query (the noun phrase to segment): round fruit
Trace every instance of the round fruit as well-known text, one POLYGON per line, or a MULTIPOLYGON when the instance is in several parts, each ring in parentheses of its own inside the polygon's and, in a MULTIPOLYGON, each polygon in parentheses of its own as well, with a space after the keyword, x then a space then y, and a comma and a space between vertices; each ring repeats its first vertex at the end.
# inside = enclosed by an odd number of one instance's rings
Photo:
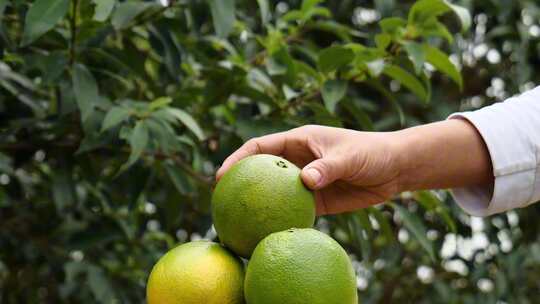
POLYGON ((147 304, 163 304, 167 303, 190 304, 244 304, 243 293, 244 267, 240 259, 234 256, 219 244, 205 241, 200 241, 183 244, 173 249, 164 255, 153 268, 147 286, 147 304))
POLYGON ((245 257, 249 257, 258 243, 265 237, 271 233, 285 230, 291 228, 308 228, 313 226, 315 218, 315 202, 313 193, 304 186, 300 176, 301 170, 292 163, 280 157, 269 155, 261 154, 248 157, 233 165, 221 178, 215 189, 212 199, 212 214, 216 231, 222 243, 239 255, 245 257))
POLYGON ((322 233, 312 229, 291 229, 286 231, 271 234, 258 244, 247 267, 245 286, 245 297, 247 304, 358 304, 355 273, 345 250, 332 238, 322 233))

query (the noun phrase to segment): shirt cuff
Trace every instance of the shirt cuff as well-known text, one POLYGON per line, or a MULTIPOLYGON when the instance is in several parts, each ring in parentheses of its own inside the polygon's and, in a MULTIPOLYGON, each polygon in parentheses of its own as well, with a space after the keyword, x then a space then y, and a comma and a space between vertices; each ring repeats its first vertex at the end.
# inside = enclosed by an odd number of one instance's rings
POLYGON ((490 109, 485 109, 473 112, 459 113, 451 115, 449 119, 459 118, 468 120, 478 131, 486 144, 491 158, 495 180, 493 190, 489 187, 473 187, 453 189, 452 194, 458 205, 468 213, 474 216, 488 216, 515 208, 526 206, 530 201, 534 187, 536 171, 536 160, 526 158, 530 153, 530 147, 528 142, 520 139, 520 133, 515 126, 518 121, 513 121, 505 115, 501 116, 499 112, 500 106, 498 105, 490 109))

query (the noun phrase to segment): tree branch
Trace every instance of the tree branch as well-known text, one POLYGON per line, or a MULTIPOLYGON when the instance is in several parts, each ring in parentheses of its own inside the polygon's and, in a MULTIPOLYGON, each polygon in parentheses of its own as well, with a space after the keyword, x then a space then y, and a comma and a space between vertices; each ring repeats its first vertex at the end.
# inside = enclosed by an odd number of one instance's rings
POLYGON ((70 67, 71 65, 72 67, 76 60, 76 54, 77 32, 77 22, 78 12, 79 0, 73 0, 73 8, 70 20, 71 41, 70 42, 70 67))
MULTIPOLYGON (((47 142, 26 142, 0 143, 0 151, 6 152, 7 151, 15 153, 22 151, 33 151, 41 149, 54 149, 58 148, 63 149, 75 150, 80 146, 80 141, 76 140, 63 140, 65 141, 47 142)), ((145 156, 152 157, 163 160, 168 159, 172 160, 173 162, 189 175, 202 184, 212 187, 213 184, 212 177, 203 175, 193 169, 189 163, 180 156, 176 154, 165 154, 161 152, 156 152, 154 153, 146 153, 145 156)), ((96 149, 99 150, 115 150, 113 147, 106 146, 96 149)), ((131 153, 131 149, 127 148, 121 149, 123 153, 131 153)))

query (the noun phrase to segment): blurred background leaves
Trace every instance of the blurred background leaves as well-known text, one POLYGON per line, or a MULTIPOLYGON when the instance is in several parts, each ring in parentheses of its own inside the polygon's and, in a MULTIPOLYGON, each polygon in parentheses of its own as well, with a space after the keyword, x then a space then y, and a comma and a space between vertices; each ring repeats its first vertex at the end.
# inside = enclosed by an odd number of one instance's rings
MULTIPOLYGON (((152 265, 164 252, 181 242, 200 239, 217 239, 208 213, 214 173, 225 157, 249 138, 310 123, 370 131, 388 131, 446 118, 452 112, 479 108, 534 87, 540 55, 540 6, 533 0, 507 1, 467 0, 451 2, 441 0, 397 1, 310 0, 300 1, 185 0, 139 1, 93 0, 0 0, 0 303, 139 303, 144 301, 145 282, 152 265)), ((357 271, 359 292, 364 303, 534 303, 539 292, 540 254, 538 207, 534 206, 485 219, 473 218, 463 213, 445 190, 402 194, 390 203, 343 215, 320 218, 316 226, 336 238, 350 253, 357 271)))

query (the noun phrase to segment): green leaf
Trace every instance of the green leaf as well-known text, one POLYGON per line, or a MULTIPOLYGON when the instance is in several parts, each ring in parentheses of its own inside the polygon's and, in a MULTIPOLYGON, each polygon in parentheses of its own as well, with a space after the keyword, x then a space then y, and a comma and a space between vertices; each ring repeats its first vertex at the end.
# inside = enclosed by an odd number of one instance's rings
POLYGON ((171 154, 177 151, 180 151, 182 147, 174 129, 169 122, 163 120, 159 120, 152 116, 146 121, 151 136, 151 140, 155 143, 156 149, 160 150, 166 154, 171 154))
POLYGON ((37 0, 32 5, 26 15, 25 22, 24 31, 21 44, 22 46, 26 46, 50 30, 65 16, 69 8, 69 0, 37 0))
POLYGON ((460 89, 463 89, 463 82, 462 75, 454 64, 449 60, 449 56, 443 52, 436 48, 426 44, 424 46, 424 50, 426 58, 426 61, 433 65, 436 69, 450 77, 452 80, 458 84, 460 89))
POLYGON ((406 26, 407 26, 407 22, 405 19, 398 17, 391 17, 383 19, 379 22, 379 24, 381 28, 384 33, 389 33, 393 35, 397 34, 401 31, 404 31, 406 26))
POLYGON ((164 167, 172 182, 175 187, 178 191, 180 193, 184 195, 188 194, 192 191, 193 191, 191 183, 189 181, 188 177, 177 167, 171 164, 165 164, 164 167))
POLYGON ((448 209, 444 204, 444 203, 440 201, 432 191, 417 191, 414 195, 416 201, 427 210, 433 211, 441 217, 448 227, 451 232, 457 233, 457 229, 456 224, 451 215, 448 209))
POLYGON ((359 209, 353 213, 363 230, 366 231, 367 235, 370 236, 373 234, 373 229, 367 212, 366 209, 359 209))
POLYGON ((286 100, 289 101, 299 96, 300 94, 300 93, 295 91, 287 85, 283 85, 282 90, 284 94, 286 100))
POLYGON ((322 95, 325 106, 330 113, 335 113, 336 105, 345 97, 347 90, 347 82, 342 80, 329 80, 324 83, 322 90, 322 95))
MULTIPOLYGON (((9 0, 0 0, 0 22, 3 18, 3 16, 5 9, 7 6, 9 2, 9 0)), ((1 21, 0 24, 0 30, 2 26, 2 25, 1 21)))
POLYGON ((355 123, 357 123, 361 126, 363 130, 368 131, 373 131, 374 129, 373 123, 369 115, 362 109, 355 104, 353 99, 345 99, 345 102, 342 102, 342 104, 349 113, 354 117, 355 121, 355 123))
MULTIPOLYGON (((292 84, 295 82, 297 75, 297 67, 294 60, 286 47, 282 47, 274 53, 272 54, 271 58, 268 62, 267 68, 272 75, 286 74, 286 82, 292 84)), ((270 80, 270 85, 272 84, 270 80)))
POLYGON ((204 140, 205 136, 203 131, 198 124, 189 113, 177 108, 166 108, 165 111, 166 111, 173 116, 182 123, 190 130, 196 135, 199 140, 204 140))
POLYGON ((375 37, 375 41, 378 49, 385 50, 390 44, 392 40, 392 39, 391 35, 384 33, 380 34, 377 34, 375 37))
POLYGON ((386 65, 386 63, 384 59, 375 59, 377 60, 370 61, 365 63, 368 69, 369 74, 373 77, 379 77, 382 72, 383 72, 386 65))
POLYGON ((425 22, 423 25, 418 27, 418 34, 426 38, 433 37, 441 37, 447 40, 450 44, 453 43, 454 38, 446 26, 438 21, 434 18, 429 21, 425 22))
POLYGON ((324 2, 324 0, 303 0, 301 7, 301 11, 306 12, 314 8, 320 3, 324 2))
POLYGON ((377 80, 371 79, 365 82, 367 84, 378 91, 387 99, 398 114, 400 122, 400 123, 403 127, 405 124, 405 115, 403 109, 400 104, 397 100, 394 95, 381 85, 377 80))
POLYGON ((71 172, 68 167, 64 165, 60 168, 57 168, 54 172, 52 180, 52 192, 54 201, 57 211, 61 211, 71 206, 75 206, 76 199, 74 185, 72 177, 71 172))
POLYGON ((425 58, 425 53, 423 48, 421 44, 416 42, 405 42, 404 45, 405 49, 411 60, 415 68, 416 75, 421 73, 426 59, 425 58))
POLYGON ((421 81, 407 71, 398 66, 392 65, 387 65, 384 70, 383 73, 394 79, 406 87, 419 97, 425 102, 427 102, 427 92, 423 85, 421 81))
POLYGON ((469 29, 471 25, 471 17, 469 12, 467 9, 457 5, 455 5, 445 0, 420 0, 414 4, 409 12, 408 18, 410 23, 421 24, 435 17, 435 18, 450 11, 453 11, 459 19, 461 23, 463 32, 469 29))
POLYGON ((223 37, 227 37, 232 31, 236 20, 235 13, 235 0, 208 0, 210 7, 213 20, 214 27, 216 31, 218 36, 223 37))
POLYGON ((101 267, 93 266, 88 267, 88 271, 87 273, 88 279, 87 283, 94 296, 96 301, 103 303, 115 299, 115 295, 114 288, 109 279, 101 267))
POLYGON ((116 30, 120 30, 126 28, 131 22, 135 18, 140 14, 149 8, 157 5, 153 3, 137 2, 122 2, 115 6, 114 12, 112 16, 111 23, 116 30))
POLYGON ((173 101, 171 97, 161 97, 156 99, 149 104, 149 110, 153 111, 160 108, 164 107, 168 105, 173 101))
POLYGON ((268 0, 257 0, 259 6, 261 17, 262 24, 265 25, 270 21, 271 15, 270 10, 270 6, 268 0))
POLYGON ((127 162, 121 167, 120 172, 124 171, 131 166, 138 160, 139 160, 147 146, 149 141, 149 133, 148 129, 144 120, 139 120, 136 124, 129 138, 129 143, 131 147, 131 153, 127 162))
POLYGON ((453 4, 446 0, 443 1, 453 10, 453 12, 456 14, 460 21, 462 26, 462 31, 467 31, 471 26, 472 22, 471 15, 468 9, 465 8, 457 5, 453 4))
POLYGON ((107 20, 111 14, 116 4, 116 0, 92 0, 95 5, 93 20, 100 22, 103 22, 107 20))
POLYGON ((132 113, 132 110, 128 108, 119 106, 117 106, 112 108, 112 109, 108 111, 104 119, 101 130, 102 132, 114 127, 129 118, 132 113))
POLYGON ((361 252, 362 259, 367 260, 369 259, 371 251, 371 243, 369 240, 371 228, 371 225, 368 218, 368 224, 361 222, 365 219, 362 215, 363 212, 365 216, 365 212, 363 209, 358 212, 346 214, 346 226, 348 230, 350 237, 355 241, 361 252))
POLYGON ((379 225, 382 233, 385 238, 386 241, 390 243, 395 242, 396 242, 396 240, 388 219, 380 210, 375 207, 371 207, 367 209, 369 210, 369 212, 375 219, 379 225))
POLYGON ((403 224, 413 235, 419 243, 424 250, 428 253, 432 261, 436 261, 436 256, 433 244, 432 244, 427 237, 427 233, 426 228, 423 223, 419 216, 415 214, 410 212, 405 208, 397 204, 393 203, 391 205, 394 209, 399 215, 402 220, 403 224))
POLYGON ((342 46, 332 46, 323 50, 319 53, 318 64, 318 69, 324 73, 328 73, 333 71, 339 68, 352 62, 354 58, 354 52, 351 50, 342 46))
POLYGON ((99 96, 98 87, 95 79, 88 69, 84 65, 80 64, 76 64, 74 68, 73 75, 73 88, 78 106, 81 113, 81 118, 83 122, 87 120, 90 117, 94 110, 94 105, 100 100, 99 96))
POLYGON ((410 9, 408 17, 409 23, 420 24, 425 22, 433 17, 437 17, 451 10, 448 5, 441 0, 420 0, 415 3, 410 9))

